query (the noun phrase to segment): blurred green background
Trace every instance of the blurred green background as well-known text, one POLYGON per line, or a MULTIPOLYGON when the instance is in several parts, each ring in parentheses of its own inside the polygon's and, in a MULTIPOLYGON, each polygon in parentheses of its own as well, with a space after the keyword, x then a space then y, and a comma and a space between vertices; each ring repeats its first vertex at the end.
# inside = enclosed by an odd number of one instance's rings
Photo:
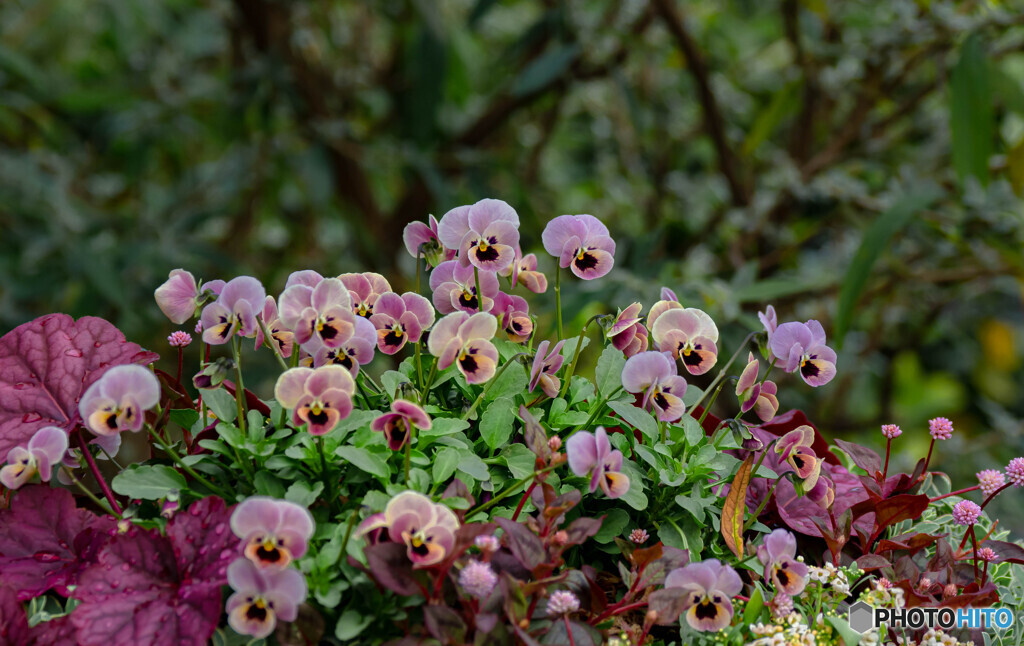
MULTIPOLYGON (((384 272, 396 288, 411 288, 414 264, 400 244, 404 224, 485 197, 501 197, 520 211, 525 249, 538 251, 543 223, 561 213, 591 213, 608 222, 619 245, 613 274, 594 283, 567 282, 565 308, 580 325, 589 314, 656 300, 660 285, 672 286, 686 303, 707 309, 723 329, 723 354, 730 355, 765 305, 773 302, 783 320, 820 318, 840 353, 838 378, 816 391, 789 377, 780 379, 782 408, 801 407, 826 432, 881 448, 880 423, 901 424, 897 463, 907 467, 927 450, 926 419, 940 414, 953 419, 958 433, 938 451, 938 465, 966 487, 975 473, 1024 453, 1022 278, 1024 274, 1024 6, 1019 2, 752 0, 691 1, 382 0, 373 2, 238 0, 8 0, 0 4, 0 333, 51 310, 107 317, 138 341, 172 358, 164 339, 173 328, 156 309, 151 293, 175 266, 207 279, 252 273, 276 295, 293 269, 384 272)), ((1007 523, 1024 529, 1024 515, 1004 503, 1007 523)), ((551 293, 530 299, 535 310, 551 312, 551 293)), ((549 314, 539 321, 544 336, 552 328, 549 314)))

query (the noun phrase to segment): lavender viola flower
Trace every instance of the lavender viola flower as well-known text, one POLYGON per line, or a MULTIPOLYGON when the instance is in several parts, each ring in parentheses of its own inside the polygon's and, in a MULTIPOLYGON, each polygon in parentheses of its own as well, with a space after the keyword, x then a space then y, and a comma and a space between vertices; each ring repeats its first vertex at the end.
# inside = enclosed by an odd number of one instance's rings
POLYGON ((459 527, 458 517, 445 505, 434 503, 425 495, 412 491, 405 491, 391 499, 383 512, 369 516, 359 526, 355 536, 362 536, 377 530, 386 529, 390 541, 406 544, 407 556, 416 568, 427 567, 442 562, 455 546, 455 535, 459 527))
POLYGON ((397 451, 401 449, 408 440, 414 427, 421 430, 429 430, 431 426, 431 419, 421 407, 409 401, 398 399, 391 404, 391 411, 376 418, 371 424, 371 430, 378 432, 383 432, 391 450, 397 451))
POLYGON ((821 472, 822 461, 818 458, 811 447, 814 440, 814 432, 810 426, 802 425, 787 433, 778 440, 775 449, 783 461, 789 464, 803 481, 804 491, 814 489, 821 472))
POLYGON ((769 345, 770 345, 772 337, 778 326, 777 316, 773 306, 769 305, 764 312, 759 312, 758 317, 765 329, 769 345))
POLYGON ((249 635, 258 639, 266 638, 274 631, 278 619, 289 622, 297 619, 299 606, 306 600, 307 586, 304 575, 294 568, 277 571, 261 570, 245 559, 239 559, 228 565, 227 580, 234 592, 227 601, 226 608, 229 624, 234 631, 242 635, 249 635))
POLYGON ((528 340, 533 332, 533 322, 529 314, 529 306, 526 300, 520 296, 507 294, 499 291, 495 298, 490 312, 497 318, 499 327, 505 331, 509 339, 516 343, 522 343, 528 340))
POLYGON ((17 489, 38 473, 42 481, 48 482, 52 474, 53 466, 59 465, 68 448, 68 436, 64 430, 53 426, 46 426, 37 430, 30 439, 26 447, 18 446, 11 448, 6 456, 7 465, 0 469, 0 484, 9 489, 17 489))
POLYGON ((446 247, 458 250, 458 262, 463 266, 473 265, 481 271, 500 272, 510 267, 515 258, 515 249, 519 244, 519 217, 515 210, 503 200, 485 199, 474 204, 453 208, 442 217, 438 225, 437 236, 446 247))
MULTIPOLYGON (((262 311, 262 319, 271 337, 273 343, 277 345, 278 350, 282 357, 289 358, 294 348, 294 333, 283 325, 280 319, 276 302, 273 296, 267 296, 262 311)), ((255 348, 259 349, 264 343, 264 335, 262 329, 257 329, 255 344, 255 348)))
POLYGON ((454 259, 456 255, 456 249, 449 249, 441 242, 438 236, 438 223, 434 215, 429 215, 429 225, 422 222, 413 222, 407 225, 403 232, 403 238, 407 251, 415 258, 419 253, 431 267, 435 267, 445 261, 454 259))
POLYGON ((779 325, 771 336, 770 347, 772 353, 788 373, 799 371, 802 379, 809 385, 815 387, 825 385, 835 377, 837 356, 835 351, 825 345, 826 338, 824 330, 817 320, 810 320, 805 323, 789 322, 779 325))
POLYGON ((480 296, 476 292, 476 277, 472 267, 459 265, 458 261, 453 260, 439 264, 431 274, 429 284, 432 291, 432 302, 440 313, 447 314, 457 311, 461 311, 472 314, 482 311, 487 313, 493 307, 494 299, 499 292, 499 284, 496 274, 492 272, 479 272, 480 296))
POLYGON ((745 413, 752 409, 763 422, 771 421, 778 409, 777 386, 773 382, 766 380, 762 384, 757 381, 759 363, 752 353, 748 353, 748 362, 737 383, 736 393, 741 405, 741 412, 745 413))
POLYGON ((338 348, 353 335, 355 326, 355 316, 351 309, 351 302, 349 292, 342 281, 335 278, 321 280, 314 288, 303 284, 295 284, 285 289, 280 298, 280 317, 283 324, 295 333, 295 340, 309 352, 307 346, 312 347, 323 345, 329 348, 338 348), (318 342, 310 343, 315 337, 318 342))
POLYGON ((103 436, 116 434, 123 431, 140 431, 144 423, 144 412, 156 406, 159 401, 161 388, 157 377, 148 369, 138 365, 131 364, 115 366, 106 371, 103 376, 86 390, 79 403, 79 412, 87 428, 97 435, 103 436))
POLYGON ((559 259, 559 267, 568 268, 579 278, 590 280, 602 277, 610 271, 614 264, 615 242, 610 236, 608 228, 593 215, 560 215, 549 222, 542 233, 543 246, 549 254, 559 259))
POLYGON ((652 406, 659 420, 671 422, 679 420, 686 410, 682 398, 687 386, 686 380, 677 375, 675 363, 664 353, 649 351, 639 353, 627 359, 622 372, 622 382, 625 390, 632 393, 643 393, 642 407, 647 410, 652 406))
POLYGON ((717 343, 719 336, 718 330, 711 317, 701 310, 694 308, 677 309, 673 308, 658 316, 651 328, 651 334, 660 352, 671 352, 673 357, 682 361, 684 367, 690 374, 701 375, 710 370, 717 361, 717 343))
POLYGON ((292 502, 261 496, 255 496, 246 499, 236 507, 231 516, 230 525, 233 532, 241 540, 240 549, 242 555, 261 569, 284 569, 294 560, 300 558, 305 554, 315 526, 312 516, 308 510, 292 502))
POLYGON ((407 342, 418 343, 424 331, 434 325, 435 311, 429 300, 418 294, 409 291, 401 296, 393 292, 388 292, 381 295, 376 302, 376 309, 370 319, 376 329, 377 346, 383 354, 393 355, 403 348, 407 342))
POLYGON ((550 342, 546 340, 538 345, 532 366, 528 392, 533 392, 539 384, 547 396, 553 399, 557 397, 561 386, 560 380, 556 375, 564 363, 564 357, 560 354, 565 341, 560 341, 549 351, 550 342))
POLYGON ((684 605, 687 623, 694 629, 700 631, 719 631, 730 625, 733 614, 732 598, 739 594, 743 586, 741 579, 733 568, 715 559, 708 559, 698 563, 690 563, 684 567, 673 570, 667 576, 664 584, 666 588, 682 588, 686 594, 684 605))
POLYGON ((615 348, 622 351, 627 358, 648 350, 648 333, 641 321, 642 304, 638 303, 633 303, 624 310, 620 310, 606 332, 606 337, 610 339, 615 348))
POLYGON ((311 435, 323 435, 331 431, 339 421, 348 417, 353 407, 351 398, 355 388, 355 383, 349 370, 340 365, 329 364, 314 369, 303 367, 290 369, 279 377, 275 386, 275 397, 283 408, 292 410, 292 424, 297 427, 305 423, 311 435))
POLYGON ((671 309, 684 309, 675 293, 670 289, 666 287, 662 287, 660 295, 660 300, 653 305, 650 310, 647 317, 647 325, 649 329, 653 329, 653 327, 660 316, 671 309))
POLYGON ((463 312, 455 312, 444 317, 436 324, 428 339, 428 348, 431 354, 438 358, 437 369, 444 370, 454 363, 469 384, 479 384, 487 381, 494 376, 499 356, 497 350, 491 341, 497 329, 497 320, 490 313, 478 313, 471 316, 463 312))
POLYGON ((777 529, 764 538, 763 544, 757 548, 757 555, 764 568, 764 578, 773 582, 777 590, 781 591, 790 596, 798 596, 804 589, 807 582, 808 569, 806 565, 796 559, 796 537, 790 532, 783 529, 777 529))
POLYGON ((599 426, 594 433, 583 431, 577 431, 566 441, 566 451, 571 472, 579 476, 590 476, 590 492, 595 492, 599 486, 609 498, 618 498, 626 494, 630 487, 630 479, 621 471, 623 459, 622 451, 612 450, 605 428, 599 426))
POLYGON ((546 275, 537 270, 538 262, 535 254, 522 255, 520 250, 517 246, 515 260, 508 271, 502 273, 503 276, 511 273, 512 285, 521 284, 529 291, 539 294, 545 292, 548 285, 546 275))
POLYGON ((303 285, 314 289, 321 281, 325 280, 323 276, 314 270, 298 270, 290 274, 285 285, 285 290, 295 285, 303 285))
POLYGON ((368 364, 373 360, 377 343, 377 331, 369 320, 362 317, 356 316, 353 336, 336 348, 331 348, 321 345, 315 349, 311 345, 312 365, 316 367, 332 364, 340 365, 348 369, 354 378, 359 372, 360 366, 368 364))
POLYGON ((342 274, 337 277, 349 291, 353 314, 367 318, 374 314, 374 306, 377 300, 382 294, 391 292, 390 284, 382 274, 372 272, 350 273, 342 274))
POLYGON ((211 345, 221 345, 226 343, 236 334, 245 337, 253 337, 259 328, 256 317, 260 314, 265 303, 266 292, 259 280, 249 276, 241 276, 228 281, 224 286, 216 300, 203 308, 201 318, 203 329, 203 341, 211 345))

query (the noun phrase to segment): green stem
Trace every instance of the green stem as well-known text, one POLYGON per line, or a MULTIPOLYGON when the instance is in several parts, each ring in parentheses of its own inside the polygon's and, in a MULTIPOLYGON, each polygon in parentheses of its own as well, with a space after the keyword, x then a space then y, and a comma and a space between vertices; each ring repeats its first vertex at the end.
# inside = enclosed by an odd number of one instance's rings
POLYGON ((466 513, 465 518, 468 519, 473 515, 484 511, 490 508, 513 493, 519 488, 525 485, 533 479, 551 471, 562 464, 550 465, 542 469, 536 471, 515 482, 512 486, 504 490, 489 501, 466 513))
POLYGON ((347 554, 347 546, 358 517, 358 508, 353 510, 349 517, 343 541, 339 555, 339 559, 343 559, 347 554))
POLYGON ((293 348, 289 364, 290 368, 294 368, 298 366, 300 358, 300 353, 298 343, 293 344, 293 348))
POLYGON ((404 474, 407 487, 411 487, 410 474, 411 452, 411 448, 414 438, 416 428, 413 423, 409 422, 408 425, 408 433, 406 439, 404 457, 404 474))
POLYGON ((328 499, 328 504, 333 506, 335 499, 333 482, 329 476, 325 448, 325 441, 323 436, 317 436, 316 441, 320 457, 321 467, 321 478, 324 484, 328 499))
POLYGON ((701 416, 698 420, 698 424, 702 424, 707 416, 710 410, 713 406, 717 398, 725 384, 725 382, 721 382, 717 387, 714 394, 708 404, 705 408, 701 416))
POLYGON ((474 276, 475 282, 476 296, 478 303, 478 313, 484 312, 483 305, 483 297, 479 275, 479 270, 474 264, 474 276))
POLYGON ((484 386, 480 394, 462 417, 463 420, 467 420, 472 414, 483 400, 490 388, 500 377, 506 369, 520 357, 526 356, 526 353, 517 353, 502 365, 491 379, 484 386))
MULTIPOLYGON (((752 525, 756 522, 760 514, 764 509, 775 491, 781 478, 775 481, 762 502, 744 526, 744 531, 749 530, 752 525)), ((756 467, 752 472, 756 471, 756 467)))
POLYGON ((561 304, 560 279, 560 266, 556 266, 554 285, 554 289, 556 305, 556 314, 557 336, 558 340, 563 340, 563 334, 562 313, 561 304))
POLYGON ((241 357, 240 338, 236 335, 232 341, 232 349, 234 357, 236 375, 235 392, 237 408, 238 426, 242 434, 246 435, 246 429, 244 393, 244 387, 241 370, 240 355, 241 357))
POLYGON ((107 502, 99 498, 94 494, 74 475, 72 471, 65 466, 60 466, 64 472, 81 491, 85 495, 98 506, 106 512, 120 519, 122 514, 113 510, 107 502))
POLYGON ((725 377, 728 370, 741 353, 746 347, 750 340, 754 337, 755 333, 751 333, 745 339, 713 381, 700 397, 690 408, 686 414, 691 414, 704 400, 710 391, 716 387, 725 377))
POLYGON ((582 349, 584 336, 587 330, 592 323, 604 315, 595 315, 589 319, 582 329, 577 339, 577 344, 574 353, 573 359, 565 376, 562 388, 559 394, 563 398, 570 387, 570 383, 575 371, 582 349))
MULTIPOLYGON (((274 341, 261 317, 256 318, 264 337, 264 344, 271 348, 280 366, 283 370, 287 370, 288 366, 280 352, 280 350, 274 341)), ((293 346, 293 354, 296 350, 293 346)))
POLYGON ((421 391, 420 405, 424 407, 429 397, 429 391, 438 371, 438 361, 435 359, 428 377, 421 391))
POLYGON ((210 490, 227 502, 231 502, 231 498, 229 494, 211 483, 195 471, 192 467, 185 463, 177 452, 168 444, 164 443, 162 439, 155 431, 152 427, 146 424, 146 428, 149 433, 157 443, 160 448, 166 453, 187 473, 210 490))
POLYGON ((575 428, 569 436, 582 429, 589 428, 603 410, 607 403, 614 396, 623 388, 621 386, 612 391, 607 398, 601 398, 592 410, 590 415, 584 424, 575 428))

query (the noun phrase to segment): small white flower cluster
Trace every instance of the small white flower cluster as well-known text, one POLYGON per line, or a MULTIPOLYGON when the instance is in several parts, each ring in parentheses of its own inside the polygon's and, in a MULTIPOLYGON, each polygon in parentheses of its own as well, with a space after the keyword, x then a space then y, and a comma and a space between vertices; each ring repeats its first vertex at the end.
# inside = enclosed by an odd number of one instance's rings
MULTIPOLYGON (((792 612, 785 618, 775 623, 764 624, 760 623, 750 626, 750 633, 760 638, 748 643, 748 646, 816 646, 819 631, 804 623, 803 617, 798 613, 792 612)), ((824 619, 820 614, 817 619, 818 628, 824 628, 824 619)))
POLYGON ((886 587, 881 580, 875 580, 871 589, 866 591, 861 594, 860 599, 875 607, 903 608, 905 606, 904 591, 900 588, 894 586, 886 587))
POLYGON ((885 646, 974 646, 974 642, 960 642, 954 637, 944 633, 941 629, 929 628, 919 642, 908 638, 900 638, 895 642, 888 642, 885 646))
POLYGON ((831 563, 826 562, 824 567, 809 566, 808 578, 812 581, 819 583, 821 587, 830 586, 836 592, 840 594, 844 597, 848 596, 850 592, 849 578, 845 568, 838 568, 831 563))

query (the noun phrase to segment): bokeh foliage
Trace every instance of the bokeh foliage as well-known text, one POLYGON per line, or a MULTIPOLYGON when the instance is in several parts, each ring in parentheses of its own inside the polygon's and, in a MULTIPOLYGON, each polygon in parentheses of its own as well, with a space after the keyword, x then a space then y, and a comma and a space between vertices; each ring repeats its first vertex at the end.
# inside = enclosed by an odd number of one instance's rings
POLYGON ((596 285, 569 284, 565 308, 580 319, 639 299, 649 306, 663 283, 716 317, 730 354, 758 308, 773 302, 784 319, 820 318, 841 350, 839 378, 820 392, 781 388, 784 407, 803 407, 827 434, 853 434, 892 421, 904 426, 900 459, 925 453, 925 419, 940 414, 953 418, 959 431, 938 456, 958 480, 1024 450, 1022 379, 1024 240, 1024 8, 1019 1, 851 0, 695 1, 384 0, 372 2, 240 0, 11 0, 0 4, 0 332, 50 310, 106 316, 138 341, 163 352, 168 327, 150 297, 169 269, 182 266, 207 279, 253 272, 275 293, 292 269, 312 267, 325 274, 372 269, 389 274, 395 286, 410 287, 414 270, 399 237, 405 223, 490 195, 509 201, 522 215, 525 246, 537 247, 542 224, 557 214, 588 212, 608 221, 620 244, 614 273, 596 285))

